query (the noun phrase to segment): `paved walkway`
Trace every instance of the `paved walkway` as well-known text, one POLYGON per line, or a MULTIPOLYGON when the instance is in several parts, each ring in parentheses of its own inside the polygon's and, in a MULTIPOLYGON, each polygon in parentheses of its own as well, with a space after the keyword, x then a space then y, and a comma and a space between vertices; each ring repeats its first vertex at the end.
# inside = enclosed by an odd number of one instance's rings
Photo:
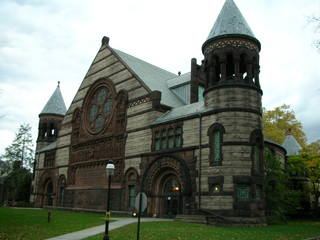
MULTIPOLYGON (((51 238, 47 239, 48 240, 78 240, 102 233, 105 231, 105 225, 102 225, 98 226, 86 229, 76 232, 66 234, 51 238)), ((139 220, 136 218, 120 218, 119 220, 112 222, 109 223, 109 230, 112 230, 129 224, 137 222, 139 220)), ((169 219, 152 218, 141 218, 141 222, 165 221, 173 221, 169 219)))

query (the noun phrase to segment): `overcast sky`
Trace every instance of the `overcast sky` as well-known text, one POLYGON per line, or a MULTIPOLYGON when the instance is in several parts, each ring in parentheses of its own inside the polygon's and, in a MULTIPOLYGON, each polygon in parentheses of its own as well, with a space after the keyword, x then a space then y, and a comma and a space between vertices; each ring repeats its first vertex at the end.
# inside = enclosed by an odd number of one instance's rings
MULTIPOLYGON (((57 86, 57 81, 61 81, 61 89, 67 108, 70 104, 77 90, 101 44, 101 40, 104 35, 110 37, 110 45, 174 73, 190 71, 191 58, 196 57, 199 63, 202 59, 201 46, 206 39, 225 0, 158 0, 120 0, 116 1, 100 0, 0 0, 0 117, 0 155, 11 142, 20 124, 29 122, 33 129, 33 139, 37 138, 38 115, 57 86)), ((309 142, 320 139, 320 54, 312 44, 320 36, 315 33, 314 26, 308 23, 308 17, 315 15, 320 17, 320 0, 234 0, 262 45, 260 60, 261 70, 260 80, 264 92, 263 99, 263 106, 270 109, 285 103, 290 104, 298 119, 302 123, 309 142)))

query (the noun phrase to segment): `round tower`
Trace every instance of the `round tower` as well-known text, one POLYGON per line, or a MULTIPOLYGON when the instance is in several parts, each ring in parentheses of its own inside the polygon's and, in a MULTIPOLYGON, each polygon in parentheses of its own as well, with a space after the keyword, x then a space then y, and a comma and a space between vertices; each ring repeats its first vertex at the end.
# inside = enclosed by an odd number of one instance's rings
POLYGON ((39 121, 38 134, 36 151, 37 151, 48 145, 56 140, 61 126, 61 124, 66 112, 66 108, 60 89, 60 82, 58 82, 58 85, 54 92, 48 101, 39 115, 39 121))
MULTIPOLYGON (((263 111, 261 102, 262 92, 259 81, 259 61, 260 43, 255 37, 240 11, 232 0, 226 0, 224 5, 207 39, 202 46, 204 57, 202 64, 203 74, 205 81, 204 103, 206 107, 211 107, 216 114, 216 123, 223 131, 219 131, 221 142, 221 149, 222 155, 221 160, 214 168, 219 169, 219 174, 224 176, 223 190, 232 196, 232 209, 224 209, 224 215, 243 218, 250 218, 255 223, 260 223, 264 221, 264 199, 262 188, 264 179, 263 174, 264 163, 263 158, 263 141, 261 116, 263 111)), ((216 177, 213 172, 212 177, 216 177)))

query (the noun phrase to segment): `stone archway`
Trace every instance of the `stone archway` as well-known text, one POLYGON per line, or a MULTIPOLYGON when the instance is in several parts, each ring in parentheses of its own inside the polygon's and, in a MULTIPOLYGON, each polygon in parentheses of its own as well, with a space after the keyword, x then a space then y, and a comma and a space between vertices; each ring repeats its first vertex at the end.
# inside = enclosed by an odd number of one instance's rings
POLYGON ((159 216, 169 217, 173 217, 178 214, 181 214, 182 212, 183 199, 181 191, 181 183, 178 177, 176 172, 172 169, 168 168, 169 169, 162 169, 161 173, 154 179, 152 197, 152 203, 155 213, 159 216))
POLYGON ((148 207, 147 211, 149 215, 165 217, 173 217, 178 214, 182 214, 186 212, 186 206, 190 206, 191 202, 191 180, 189 170, 184 161, 178 158, 171 156, 163 156, 151 162, 145 170, 142 181, 142 190, 147 193, 148 199, 148 207))
POLYGON ((47 179, 47 180, 45 184, 44 190, 43 201, 42 200, 43 205, 52 206, 53 204, 53 200, 54 190, 53 183, 51 179, 47 179))
POLYGON ((62 207, 64 206, 65 192, 66 183, 66 179, 65 175, 60 175, 58 182, 58 192, 57 190, 58 194, 57 205, 58 205, 62 207))

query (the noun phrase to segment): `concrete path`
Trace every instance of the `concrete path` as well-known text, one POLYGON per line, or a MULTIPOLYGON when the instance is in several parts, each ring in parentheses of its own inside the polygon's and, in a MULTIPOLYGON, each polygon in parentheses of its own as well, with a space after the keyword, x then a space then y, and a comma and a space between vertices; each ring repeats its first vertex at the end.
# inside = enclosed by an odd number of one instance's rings
MULTIPOLYGON (((76 232, 66 234, 51 238, 47 239, 48 240, 78 240, 102 233, 105 231, 105 225, 102 225, 98 226, 86 229, 76 232)), ((133 223, 135 223, 139 220, 136 218, 121 218, 118 220, 110 223, 109 226, 109 230, 112 230, 133 223)), ((141 222, 146 222, 165 221, 173 221, 170 219, 150 218, 141 218, 141 222)))

